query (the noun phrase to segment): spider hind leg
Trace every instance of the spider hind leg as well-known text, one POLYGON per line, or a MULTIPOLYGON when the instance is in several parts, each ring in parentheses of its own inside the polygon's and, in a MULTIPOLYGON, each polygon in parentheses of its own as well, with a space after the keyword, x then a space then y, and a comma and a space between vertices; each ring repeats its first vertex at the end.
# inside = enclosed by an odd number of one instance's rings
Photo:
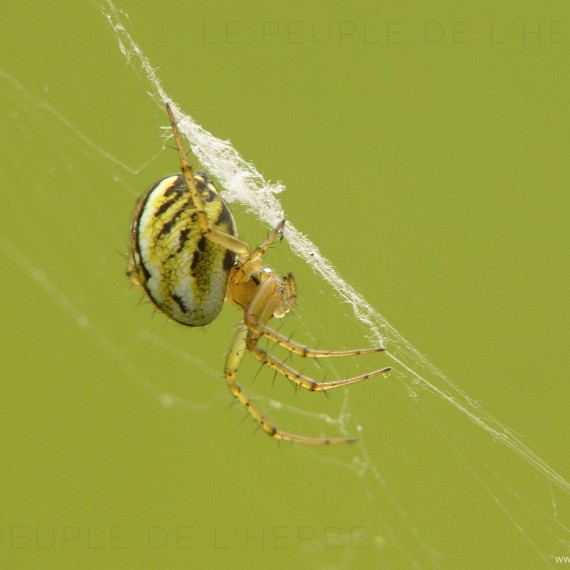
POLYGON ((235 335, 227 355, 225 367, 225 376, 228 387, 233 396, 242 404, 249 414, 266 434, 278 440, 314 445, 346 444, 352 443, 356 440, 350 437, 334 438, 316 438, 303 436, 281 431, 261 413, 250 397, 236 381, 237 373, 241 359, 246 349, 246 339, 248 332, 248 327, 242 323, 239 327, 235 335))
MULTIPOLYGON (((323 391, 359 382, 375 376, 383 375, 389 371, 389 367, 384 368, 349 378, 339 379, 327 382, 318 382, 287 365, 258 346, 259 340, 263 335, 292 354, 297 354, 303 357, 312 358, 358 356, 369 353, 382 352, 384 348, 373 348, 343 351, 331 351, 310 349, 287 338, 267 325, 268 321, 274 316, 285 314, 293 305, 296 295, 296 290, 292 276, 288 276, 282 281, 272 271, 266 270, 263 281, 256 285, 248 302, 244 304, 245 312, 244 319, 234 338, 226 361, 225 376, 230 391, 242 404, 253 418, 267 434, 278 439, 314 444, 345 443, 352 442, 351 438, 324 439, 316 438, 308 438, 280 431, 264 417, 236 381, 237 372, 243 353, 247 349, 262 365, 266 365, 298 386, 310 391, 323 391)), ((248 282, 243 282, 241 286, 246 286, 248 282)))

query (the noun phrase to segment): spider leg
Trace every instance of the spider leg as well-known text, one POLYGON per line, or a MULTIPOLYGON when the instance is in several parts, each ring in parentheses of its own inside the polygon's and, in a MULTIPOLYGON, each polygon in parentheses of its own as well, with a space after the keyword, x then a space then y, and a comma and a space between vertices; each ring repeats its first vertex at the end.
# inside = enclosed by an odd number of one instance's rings
POLYGON ((246 339, 249 332, 248 328, 243 322, 238 328, 231 344, 226 358, 225 369, 225 376, 228 387, 233 396, 241 403, 250 415, 264 431, 267 434, 275 439, 317 445, 353 443, 355 438, 314 438, 297 435, 281 431, 261 414, 258 408, 254 405, 253 401, 236 381, 237 373, 241 359, 247 347, 246 339))
POLYGON ((384 368, 353 377, 326 382, 318 382, 304 375, 288 366, 282 361, 274 357, 257 345, 260 336, 266 336, 291 352, 302 356, 314 358, 340 356, 352 356, 374 352, 380 352, 385 349, 379 348, 364 349, 349 351, 325 351, 309 349, 290 340, 266 325, 281 301, 282 291, 279 286, 279 279, 271 277, 264 282, 260 284, 245 313, 244 323, 248 330, 246 338, 246 347, 259 362, 267 365, 300 386, 311 391, 318 391, 331 389, 359 382, 375 376, 382 375, 389 371, 389 367, 384 368))
POLYGON ((339 357, 357 356, 386 351, 383 347, 346 350, 323 350, 311 349, 299 343, 293 341, 289 338, 279 333, 274 329, 256 320, 255 317, 247 312, 245 321, 249 329, 258 336, 264 336, 281 346, 290 352, 303 357, 316 358, 339 357))
POLYGON ((285 220, 281 220, 270 233, 264 242, 253 251, 250 253, 248 258, 243 260, 243 262, 239 268, 235 271, 231 278, 233 283, 239 283, 249 278, 260 269, 263 256, 279 234, 280 235, 285 224, 285 220))
POLYGON ((299 386, 310 391, 320 391, 327 390, 360 382, 376 376, 382 375, 390 371, 390 367, 387 367, 349 378, 339 379, 327 382, 319 382, 299 372, 288 366, 283 362, 257 346, 248 347, 253 356, 260 362, 267 365, 299 386))
POLYGON ((212 242, 217 244, 237 254, 242 259, 246 259, 250 257, 250 248, 248 244, 236 237, 212 227, 209 222, 201 193, 197 189, 192 168, 187 159, 181 137, 170 105, 167 102, 166 107, 169 118, 178 150, 182 173, 184 177, 192 198, 196 211, 196 220, 201 233, 205 237, 212 242))

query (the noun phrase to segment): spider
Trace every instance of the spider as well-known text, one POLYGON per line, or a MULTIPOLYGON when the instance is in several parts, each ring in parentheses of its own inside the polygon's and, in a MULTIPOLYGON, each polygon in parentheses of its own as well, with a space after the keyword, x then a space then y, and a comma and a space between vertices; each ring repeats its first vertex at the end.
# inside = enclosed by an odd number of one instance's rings
POLYGON ((265 433, 276 439, 309 444, 336 444, 353 442, 354 438, 318 438, 292 434, 280 430, 262 414, 236 380, 241 359, 246 349, 257 360, 304 389, 311 391, 321 391, 356 383, 389 372, 388 367, 349 378, 318 382, 300 373, 257 345, 263 336, 288 351, 305 358, 347 357, 385 351, 382 347, 339 351, 310 349, 287 338, 268 325, 271 317, 282 318, 293 308, 297 295, 295 281, 291 273, 281 277, 264 265, 264 255, 276 238, 282 236, 285 220, 279 222, 261 245, 252 250, 247 243, 239 239, 233 215, 206 173, 193 171, 188 161, 172 110, 167 103, 166 108, 177 147, 182 173, 165 177, 153 184, 138 202, 132 219, 128 277, 145 292, 155 306, 173 320, 190 327, 205 326, 219 315, 224 299, 244 310, 243 319, 237 329, 226 357, 224 372, 227 385, 231 393, 244 407, 265 433))

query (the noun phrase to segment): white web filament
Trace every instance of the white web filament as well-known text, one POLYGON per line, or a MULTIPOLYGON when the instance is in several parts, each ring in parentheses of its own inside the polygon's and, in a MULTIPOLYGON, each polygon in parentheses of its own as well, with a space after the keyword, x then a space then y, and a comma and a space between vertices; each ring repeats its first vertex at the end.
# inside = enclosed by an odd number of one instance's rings
MULTIPOLYGON (((515 453, 564 492, 570 493, 570 483, 543 460, 504 425, 483 409, 422 355, 375 309, 352 287, 342 279, 329 260, 322 256, 317 246, 304 234, 288 222, 284 236, 294 253, 308 264, 316 274, 330 284, 341 300, 351 306, 356 319, 366 327, 368 340, 374 345, 384 345, 388 356, 411 394, 419 390, 431 393, 444 401, 515 453)), ((206 170, 218 179, 225 190, 224 199, 242 204, 260 220, 272 227, 286 217, 277 195, 285 189, 282 184, 269 182, 226 141, 218 139, 199 125, 189 115, 184 115, 164 90, 156 73, 148 59, 131 37, 122 22, 123 14, 108 0, 107 5, 102 11, 115 33, 123 54, 129 60, 136 58, 152 87, 152 97, 161 104, 169 103, 178 121, 178 128, 190 141, 192 151, 206 170)))

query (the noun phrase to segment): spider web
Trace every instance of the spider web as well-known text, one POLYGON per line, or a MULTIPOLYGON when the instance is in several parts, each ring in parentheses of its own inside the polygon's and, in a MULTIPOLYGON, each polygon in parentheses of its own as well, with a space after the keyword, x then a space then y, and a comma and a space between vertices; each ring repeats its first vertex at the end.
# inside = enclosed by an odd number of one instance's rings
MULTIPOLYGON (((327 282, 340 299, 351 307, 355 318, 364 325, 370 344, 385 346, 387 355, 392 361, 396 375, 406 387, 410 396, 416 398, 419 391, 430 393, 443 401, 514 453, 564 493, 570 493, 570 483, 524 443, 519 436, 484 409, 414 347, 374 308, 350 285, 340 276, 333 265, 310 239, 289 222, 286 227, 285 238, 293 252, 313 269, 315 274, 327 282)), ((220 140, 196 123, 191 117, 183 112, 163 88, 155 69, 125 27, 121 13, 110 0, 103 10, 116 35, 121 51, 127 59, 143 70, 152 87, 151 95, 161 106, 168 102, 173 108, 180 131, 187 136, 193 153, 204 167, 220 181, 227 201, 242 204, 260 220, 272 227, 287 216, 277 196, 286 189, 282 183, 270 183, 256 170, 255 166, 244 159, 229 141, 220 140)), ((493 495, 499 506, 520 530, 524 530, 497 497, 493 495)), ((381 474, 365 459, 366 469, 370 469, 377 483, 382 484, 381 474)), ((494 493, 474 469, 474 475, 490 494, 494 493)), ((461 443, 447 442, 458 454, 461 443)), ((394 505, 400 517, 407 516, 394 500, 394 505)), ((529 543, 540 552, 529 535, 529 543)), ((366 447, 363 443, 363 455, 366 459, 366 447)), ((490 466, 484 466, 496 477, 490 466)))
MULTIPOLYGON (((565 554, 568 530, 561 522, 570 484, 527 445, 520 436, 489 414, 403 338, 374 307, 343 279, 310 239, 289 222, 285 238, 293 253, 331 288, 324 294, 332 299, 334 294, 353 312, 353 321, 360 323, 371 345, 383 344, 394 369, 389 384, 399 386, 420 418, 444 447, 442 457, 433 449, 431 460, 455 458, 470 479, 466 486, 475 484, 480 499, 489 498, 493 509, 501 513, 508 525, 521 535, 534 563, 538 560, 546 566, 555 566, 554 554, 565 554), (537 501, 518 477, 503 470, 504 458, 513 451, 520 459, 521 469, 535 470, 534 485, 546 488, 546 500, 537 501), (466 418, 494 449, 487 455, 484 446, 475 446, 456 425, 466 418)), ((294 452, 306 460, 308 467, 317 466, 322 473, 346 472, 346 488, 356 488, 366 499, 368 512, 362 512, 361 522, 373 539, 364 555, 356 548, 332 548, 338 544, 347 546, 355 535, 344 527, 337 535, 317 536, 299 549, 307 567, 356 567, 360 563, 383 562, 386 551, 396 551, 394 567, 454 567, 418 517, 406 494, 413 487, 420 487, 426 475, 420 473, 399 488, 398 478, 407 476, 388 464, 389 453, 383 454, 382 445, 370 438, 370 419, 359 425, 360 411, 349 390, 342 394, 340 409, 330 415, 305 410, 305 401, 297 405, 281 404, 278 392, 274 401, 258 396, 265 408, 276 414, 284 413, 306 419, 329 435, 331 430, 350 435, 359 430, 359 443, 349 450, 314 450, 295 445, 294 452)), ((170 358, 200 369, 208 377, 219 378, 219 370, 186 346, 183 332, 177 345, 157 335, 152 323, 135 334, 132 346, 124 347, 111 330, 98 322, 97 313, 59 278, 46 257, 25 249, 16 238, 0 233, 0 250, 12 266, 52 301, 52 305, 71 319, 77 329, 89 335, 94 345, 116 362, 121 372, 174 415, 186 433, 186 418, 208 414, 227 403, 227 394, 220 392, 213 403, 206 394, 189 400, 181 396, 186 380, 167 390, 134 360, 130 351, 135 345, 152 346, 159 356, 157 367, 170 358)), ((111 26, 123 55, 142 73, 143 83, 160 108, 169 100, 179 120, 179 128, 189 140, 194 153, 202 165, 220 181, 226 201, 242 205, 269 228, 287 215, 278 198, 286 187, 269 182, 228 143, 207 132, 179 108, 161 86, 158 73, 130 35, 126 15, 109 2, 99 6, 111 26)), ((61 125, 56 129, 75 146, 80 146, 98 170, 104 170, 115 179, 123 195, 129 194, 129 206, 141 189, 125 182, 117 172, 124 169, 131 173, 141 172, 154 157, 135 169, 114 158, 114 153, 91 142, 67 115, 56 110, 10 75, 3 73, 4 93, 13 107, 32 116, 34 125, 61 125)), ((108 225, 103 232, 122 246, 125 237, 95 198, 90 205, 108 225)), ((296 322, 304 326, 305 337, 320 342, 323 331, 309 318, 311 307, 305 304, 296 322)), ((314 409, 323 410, 322 399, 314 409)))
MULTIPOLYGON (((304 234, 288 222, 285 237, 292 250, 337 292, 340 299, 350 305, 355 317, 368 329, 368 338, 372 345, 385 346, 387 354, 397 367, 401 377, 410 383, 410 394, 419 388, 433 393, 520 456, 566 493, 570 492, 570 483, 547 464, 504 425, 484 410, 420 353, 376 310, 351 286, 338 273, 331 262, 321 254, 318 247, 304 234)), ((241 203, 260 220, 273 227, 286 216, 277 196, 286 189, 282 183, 271 184, 226 141, 220 140, 197 124, 190 116, 184 114, 164 90, 156 73, 150 62, 135 42, 122 22, 120 11, 109 1, 107 17, 115 32, 122 52, 129 61, 135 56, 153 88, 152 96, 162 105, 169 102, 177 118, 180 131, 188 137, 193 152, 198 158, 201 164, 221 182, 225 190, 224 197, 227 201, 241 203)))

